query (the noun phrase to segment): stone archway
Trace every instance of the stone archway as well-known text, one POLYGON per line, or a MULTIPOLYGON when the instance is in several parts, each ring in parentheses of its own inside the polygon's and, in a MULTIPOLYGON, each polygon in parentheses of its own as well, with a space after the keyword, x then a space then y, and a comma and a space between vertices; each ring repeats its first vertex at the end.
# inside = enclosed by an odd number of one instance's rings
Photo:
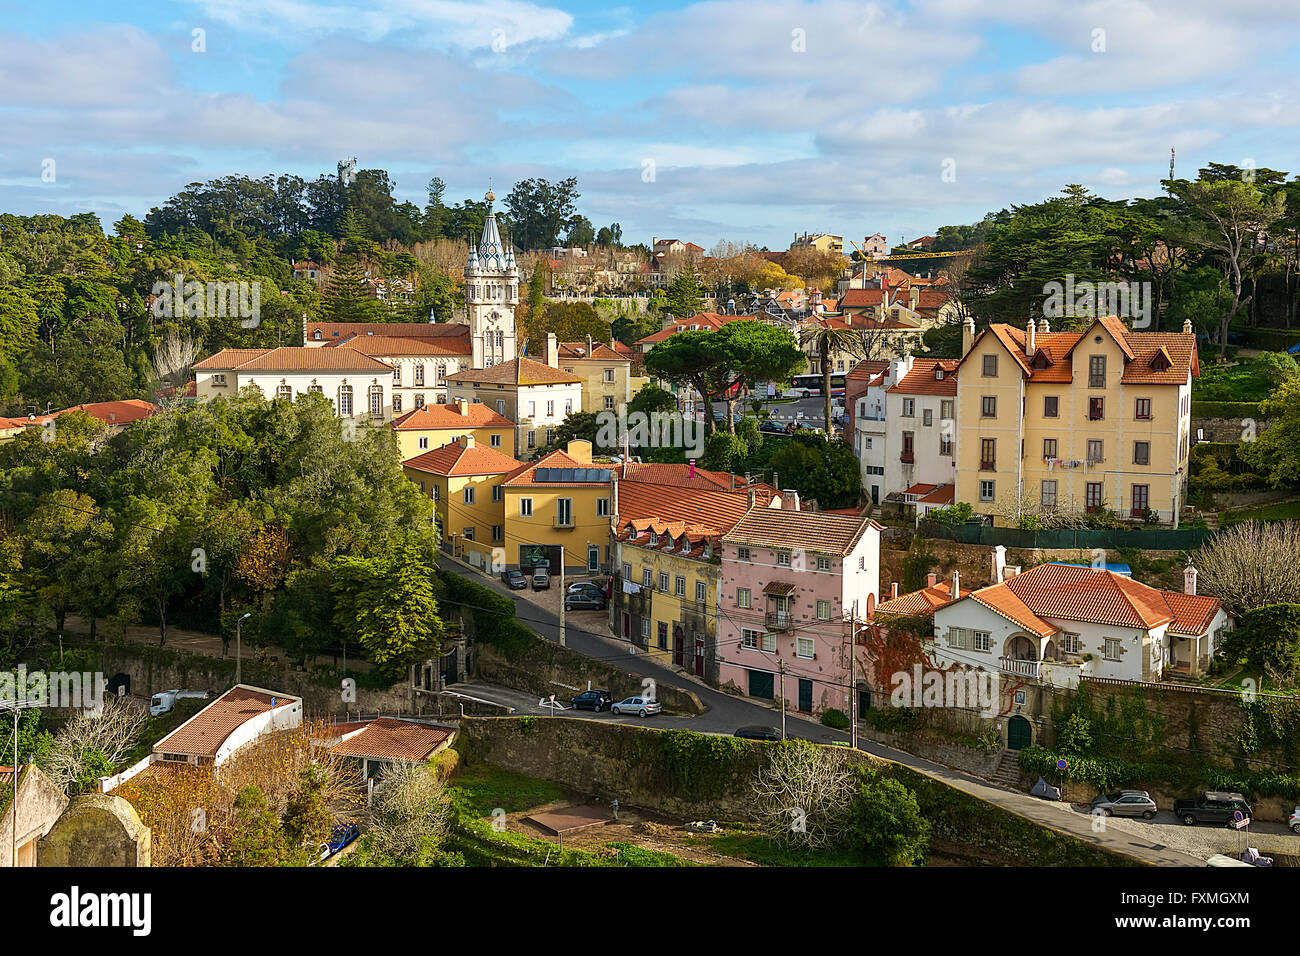
POLYGON ((123 798, 107 794, 86 794, 75 799, 37 846, 37 865, 44 867, 147 867, 151 865, 151 831, 143 823, 132 805, 123 798))
POLYGON ((1006 643, 1006 657, 1015 660, 1035 661, 1039 659, 1036 642, 1024 634, 1017 634, 1008 639, 1006 643))

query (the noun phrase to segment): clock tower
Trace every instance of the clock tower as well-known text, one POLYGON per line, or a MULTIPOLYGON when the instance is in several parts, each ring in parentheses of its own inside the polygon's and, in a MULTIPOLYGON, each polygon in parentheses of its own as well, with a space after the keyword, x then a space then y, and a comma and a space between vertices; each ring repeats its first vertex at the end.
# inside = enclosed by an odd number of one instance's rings
POLYGON ((519 301, 520 274, 512 249, 502 243, 492 205, 496 197, 490 189, 485 196, 490 208, 478 246, 472 244, 464 271, 466 312, 470 335, 473 369, 482 369, 517 358, 515 311, 519 301))

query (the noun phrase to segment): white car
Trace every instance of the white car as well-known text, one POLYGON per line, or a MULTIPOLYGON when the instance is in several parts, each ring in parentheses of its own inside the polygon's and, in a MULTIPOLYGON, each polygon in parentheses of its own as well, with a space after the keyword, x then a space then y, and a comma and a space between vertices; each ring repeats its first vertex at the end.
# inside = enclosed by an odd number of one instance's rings
POLYGON ((1300 805, 1297 805, 1289 817, 1288 824, 1291 830, 1296 834, 1300 834, 1300 805))
POLYGON ((657 700, 635 696, 625 699, 612 705, 610 709, 613 715, 619 715, 625 713, 634 713, 643 718, 652 714, 660 714, 661 706, 657 700))

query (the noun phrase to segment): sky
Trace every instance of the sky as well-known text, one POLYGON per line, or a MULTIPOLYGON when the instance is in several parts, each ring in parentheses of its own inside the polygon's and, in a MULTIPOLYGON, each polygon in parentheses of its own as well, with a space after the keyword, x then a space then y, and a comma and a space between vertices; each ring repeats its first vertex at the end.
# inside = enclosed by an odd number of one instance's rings
POLYGON ((23 214, 96 212, 107 228, 126 211, 140 217, 189 183, 227 174, 317 176, 347 157, 392 174, 398 198, 424 205, 430 176, 444 179, 449 202, 482 197, 490 182, 502 197, 522 177, 579 178, 579 210, 598 227, 619 221, 626 243, 674 236, 709 248, 721 238, 784 249, 797 232, 829 232, 857 241, 878 231, 897 243, 1019 203, 1037 202, 1076 182, 1111 198, 1156 195, 1176 147, 1178 176, 1191 176, 1209 161, 1300 172, 1300 5, 1293 0, 927 0, 861 3, 844 0, 668 0, 644 5, 516 0, 64 0, 56 4, 0 0, 0 211, 23 214))

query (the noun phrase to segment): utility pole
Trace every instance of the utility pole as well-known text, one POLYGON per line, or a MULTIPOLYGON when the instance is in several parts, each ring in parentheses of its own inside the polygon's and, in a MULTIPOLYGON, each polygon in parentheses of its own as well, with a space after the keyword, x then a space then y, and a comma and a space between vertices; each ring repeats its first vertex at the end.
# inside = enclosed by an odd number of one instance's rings
POLYGON ((237 620, 237 649, 236 668, 235 683, 238 684, 242 683, 242 621, 252 616, 250 611, 237 620))
POLYGON ((850 743, 853 749, 857 749, 856 652, 856 603, 854 603, 851 613, 851 626, 849 636, 849 697, 850 743))
POLYGON ((783 742, 786 738, 786 700, 784 690, 784 678, 785 674, 784 661, 779 661, 780 689, 781 713, 781 738, 783 742))
POLYGON ((564 546, 561 544, 559 562, 559 585, 561 598, 560 602, 559 615, 558 642, 561 647, 566 647, 565 598, 566 597, 564 568, 564 546))
POLYGON ((25 709, 36 707, 38 702, 30 699, 24 699, 20 694, 25 692, 26 688, 19 691, 17 686, 14 701, 0 701, 0 710, 11 709, 13 713, 13 776, 11 801, 12 805, 11 850, 11 867, 17 867, 17 822, 19 794, 20 770, 18 762, 19 728, 20 712, 25 709))

